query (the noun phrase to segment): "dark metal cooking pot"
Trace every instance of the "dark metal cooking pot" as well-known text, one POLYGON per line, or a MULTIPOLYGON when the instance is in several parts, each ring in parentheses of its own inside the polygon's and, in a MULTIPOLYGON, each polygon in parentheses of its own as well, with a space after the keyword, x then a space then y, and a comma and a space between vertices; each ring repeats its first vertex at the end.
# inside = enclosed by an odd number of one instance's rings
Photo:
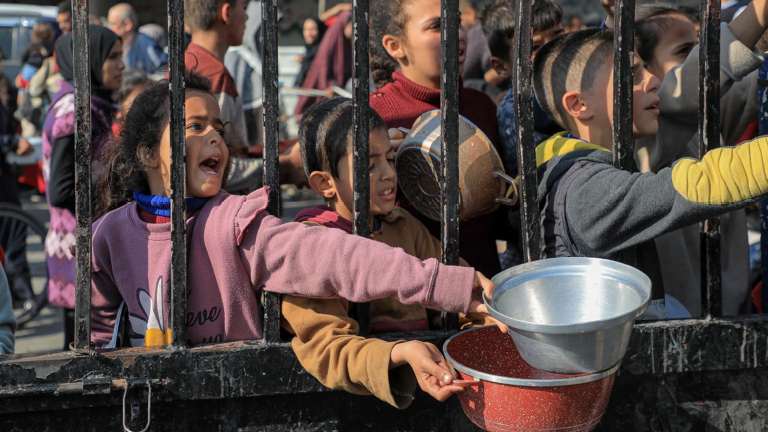
MULTIPOLYGON (((518 201, 514 180, 505 174, 501 159, 493 145, 484 133, 466 118, 459 116, 459 174, 460 204, 459 219, 462 221, 493 212, 501 203, 511 205, 518 201), (505 196, 511 185, 510 197, 505 196)), ((415 122, 411 129, 400 129, 407 134, 398 150, 396 157, 396 167, 400 189, 412 205, 421 213, 434 220, 440 220, 440 171, 442 170, 440 109, 423 113, 415 122)))

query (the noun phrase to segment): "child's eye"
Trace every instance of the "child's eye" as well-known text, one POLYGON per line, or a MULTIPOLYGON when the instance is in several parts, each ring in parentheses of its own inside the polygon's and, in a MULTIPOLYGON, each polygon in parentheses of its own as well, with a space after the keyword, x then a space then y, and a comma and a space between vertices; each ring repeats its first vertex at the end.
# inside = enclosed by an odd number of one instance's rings
POLYGON ((441 27, 441 21, 438 19, 432 24, 428 27, 428 29, 433 30, 439 30, 441 27))
POLYGON ((395 159, 393 158, 387 158, 388 163, 392 164, 393 166, 395 163, 395 159))
POLYGON ((223 137, 225 133, 225 130, 222 128, 217 128, 216 130, 219 135, 223 137))
POLYGON ((369 171, 372 171, 374 169, 375 165, 375 163, 373 163, 369 165, 369 171))
POLYGON ((201 129, 200 124, 196 123, 192 123, 187 125, 187 129, 195 131, 197 131, 201 129))

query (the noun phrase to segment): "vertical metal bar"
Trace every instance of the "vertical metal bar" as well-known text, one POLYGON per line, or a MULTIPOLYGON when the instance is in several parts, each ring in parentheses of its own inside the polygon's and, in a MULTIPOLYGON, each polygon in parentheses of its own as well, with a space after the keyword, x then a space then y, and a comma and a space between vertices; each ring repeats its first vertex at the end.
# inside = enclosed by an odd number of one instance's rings
MULTIPOLYGON (((264 183, 269 189, 269 203, 267 209, 273 216, 279 216, 281 211, 280 205, 278 130, 279 103, 278 98, 277 27, 278 13, 277 0, 264 0, 262 4, 263 61, 264 129, 265 133, 264 148, 264 183)), ((264 338, 267 343, 279 343, 280 333, 280 318, 279 295, 275 293, 264 292, 264 338)))
POLYGON ((520 195, 523 256, 526 262, 540 259, 542 254, 541 233, 541 219, 537 198, 537 181, 534 130, 533 107, 532 64, 532 10, 533 0, 519 0, 515 31, 513 68, 515 77, 514 96, 518 150, 518 169, 520 180, 520 195))
POLYGON ((91 255, 91 226, 92 222, 91 201, 91 169, 92 141, 91 117, 90 54, 88 8, 88 0, 72 0, 72 17, 73 47, 74 61, 75 113, 75 188, 76 204, 75 208, 76 226, 76 289, 74 347, 75 351, 90 351, 91 255))
MULTIPOLYGON (((441 0, 441 28, 442 32, 441 53, 442 58, 441 71, 441 130, 442 140, 441 144, 442 164, 440 176, 442 216, 441 232, 442 246, 442 260, 444 264, 457 265, 459 261, 459 160, 459 126, 458 122, 459 112, 459 34, 460 16, 458 0, 441 0)), ((458 319, 457 314, 443 314, 444 328, 449 331, 458 329, 458 319)))
POLYGON ((186 228, 186 169, 185 134, 184 29, 184 9, 183 0, 168 0, 167 7, 168 16, 170 99, 171 179, 171 239, 172 243, 171 270, 171 312, 172 346, 180 348, 186 347, 186 318, 187 279, 186 228))
MULTIPOLYGON (((760 202, 759 212, 761 237, 760 242, 762 277, 762 283, 761 304, 765 313, 768 302, 768 198, 760 202)), ((759 70, 758 82, 759 94, 759 134, 764 135, 768 134, 768 85, 768 59, 767 57, 759 70)))
POLYGON ((614 45, 615 49, 614 60, 614 93, 613 144, 613 162, 615 167, 624 170, 635 171, 632 106, 633 88, 633 63, 632 54, 634 50, 634 0, 620 0, 616 2, 615 15, 614 45))
MULTIPOLYGON (((634 159, 633 116, 632 110, 633 88, 633 63, 634 41, 634 0, 620 0, 616 2, 615 15, 614 46, 614 87, 613 102, 614 106, 613 119, 613 163, 616 168, 628 171, 636 171, 636 165, 634 159)), ((628 248, 620 253, 620 261, 633 266, 637 265, 636 248, 628 248)))
MULTIPOLYGON (((354 185, 354 234, 370 238, 370 180, 368 167, 369 163, 369 118, 367 114, 369 107, 369 4, 368 0, 353 0, 353 85, 354 117, 354 185)), ((356 318, 362 335, 370 335, 370 308, 368 303, 356 304, 356 318)))
MULTIPOLYGON (((699 74, 699 119, 698 130, 700 139, 699 154, 700 159, 709 150, 719 147, 720 141, 719 113, 720 109, 719 57, 720 23, 720 4, 712 0, 701 0, 699 74)), ((712 218, 700 224, 701 230, 701 271, 702 309, 704 317, 709 318, 722 316, 722 292, 720 258, 720 218, 712 218)))

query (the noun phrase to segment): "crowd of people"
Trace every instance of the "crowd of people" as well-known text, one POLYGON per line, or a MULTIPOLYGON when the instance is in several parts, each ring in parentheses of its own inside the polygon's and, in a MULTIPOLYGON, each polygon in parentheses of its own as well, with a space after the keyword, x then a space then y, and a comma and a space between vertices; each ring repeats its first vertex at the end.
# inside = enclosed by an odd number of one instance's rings
MULTIPOLYGON (((293 115, 300 120, 298 138, 281 142, 280 181, 312 189, 326 203, 301 211, 292 224, 267 214, 268 194, 263 185, 262 21, 260 0, 186 0, 184 13, 187 33, 185 113, 188 259, 187 337, 190 344, 262 339, 261 290, 283 293, 281 324, 301 364, 324 385, 358 394, 371 394, 400 409, 409 406, 417 386, 440 401, 463 389, 451 384, 454 372, 434 345, 415 340, 390 342, 375 338, 378 333, 439 329, 442 311, 460 312, 462 328, 493 323, 479 296, 491 294, 494 285, 485 277, 522 262, 519 207, 505 208, 460 223, 460 266, 441 265, 440 224, 421 214, 399 192, 394 157, 408 129, 422 113, 441 108, 441 0, 372 0, 370 6, 370 106, 364 109, 369 120, 370 239, 353 236, 353 100, 335 96, 335 87, 352 87, 351 5, 341 4, 302 23, 305 51, 294 87, 326 91, 326 96, 302 95, 293 115), (371 337, 363 338, 349 302, 370 301, 371 337), (497 241, 506 241, 506 251, 499 255, 497 241)), ((722 215, 723 313, 752 312, 745 209, 768 193, 768 140, 757 137, 758 108, 757 69, 765 62, 759 42, 768 28, 768 0, 723 5, 720 48, 722 146, 698 159, 698 10, 665 4, 639 4, 636 11, 632 114, 636 172, 622 171, 612 166, 613 78, 613 1, 600 0, 607 16, 587 27, 578 16, 564 19, 562 8, 552 0, 534 0, 532 40, 535 142, 522 144, 535 146, 544 258, 586 256, 624 261, 633 249, 633 263, 653 280, 653 301, 643 320, 688 317, 700 315, 698 221, 722 215)), ((94 175, 91 340, 97 348, 170 344, 170 88, 164 78, 168 56, 162 27, 140 24, 136 10, 128 3, 112 6, 105 21, 92 16, 90 31, 91 108, 94 175), (127 314, 127 328, 121 329, 119 316, 127 314)), ((50 229, 45 244, 50 304, 64 308, 66 345, 73 339, 75 288, 75 121, 73 40, 69 2, 61 3, 56 25, 37 23, 18 78, 0 80, 0 140, 4 152, 28 153, 32 147, 18 136, 42 135, 42 170, 50 212, 50 229)), ((479 128, 501 156, 507 175, 519 174, 513 76, 516 1, 491 0, 482 7, 469 0, 461 0, 459 113, 479 128)), ((33 293, 23 261, 8 259, 0 291, 0 352, 13 352, 13 316, 7 291, 21 308, 33 293)), ((19 203, 16 174, 1 158, 0 201, 19 203)))

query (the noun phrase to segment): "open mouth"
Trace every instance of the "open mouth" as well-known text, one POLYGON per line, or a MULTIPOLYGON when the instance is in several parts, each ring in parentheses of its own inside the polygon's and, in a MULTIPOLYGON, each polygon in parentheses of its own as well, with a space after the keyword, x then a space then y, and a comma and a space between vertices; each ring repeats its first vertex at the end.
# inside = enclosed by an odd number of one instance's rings
POLYGON ((658 115, 659 115, 658 104, 659 104, 659 100, 658 100, 653 103, 645 108, 645 110, 653 114, 658 115))
POLYGON ((379 192, 379 196, 383 197, 386 201, 390 201, 395 199, 396 192, 396 188, 395 187, 391 187, 384 190, 380 193, 379 192))
POLYGON ((207 158, 201 162, 200 162, 199 166, 201 170, 206 174, 213 175, 219 175, 219 157, 214 156, 207 158))

